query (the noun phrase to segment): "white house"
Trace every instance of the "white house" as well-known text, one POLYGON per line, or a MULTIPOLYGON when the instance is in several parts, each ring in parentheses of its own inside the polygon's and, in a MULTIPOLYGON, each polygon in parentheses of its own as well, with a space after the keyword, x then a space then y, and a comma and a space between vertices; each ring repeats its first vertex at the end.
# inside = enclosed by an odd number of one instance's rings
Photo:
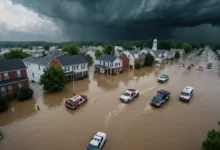
POLYGON ((174 55, 173 56, 175 55, 176 51, 179 51, 181 57, 185 52, 185 50, 183 49, 175 49, 171 48, 170 51, 172 51, 174 55))
POLYGON ((150 55, 153 55, 155 59, 155 62, 160 63, 166 62, 168 58, 168 51, 166 50, 155 50, 157 51, 153 50, 149 52, 152 54, 150 55))
POLYGON ((150 49, 149 48, 145 48, 141 50, 140 50, 139 54, 140 53, 144 55, 147 55, 145 54, 149 53, 150 49))
POLYGON ((114 75, 122 72, 123 71, 122 64, 122 60, 119 58, 112 55, 110 55, 102 54, 102 55, 98 57, 95 61, 95 71, 103 74, 107 73, 108 74, 114 75))
POLYGON ((36 58, 32 56, 26 58, 24 58, 23 61, 27 68, 27 75, 30 81, 33 81, 38 83, 40 80, 41 75, 44 73, 44 69, 48 67, 50 62, 52 59, 52 57, 46 56, 38 58, 36 58))
POLYGON ((95 56, 95 51, 88 48, 81 48, 79 52, 81 54, 90 55, 93 59, 94 61, 96 57, 95 56))

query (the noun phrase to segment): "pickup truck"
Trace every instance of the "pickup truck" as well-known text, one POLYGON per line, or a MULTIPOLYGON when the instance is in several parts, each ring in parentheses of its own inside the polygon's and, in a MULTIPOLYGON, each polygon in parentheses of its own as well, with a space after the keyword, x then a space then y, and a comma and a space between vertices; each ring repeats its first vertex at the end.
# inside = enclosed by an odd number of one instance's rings
POLYGON ((140 96, 139 95, 139 91, 134 89, 128 89, 123 93, 122 94, 120 97, 120 101, 127 103, 129 102, 136 97, 140 96))
POLYGON ((151 105, 157 107, 161 107, 163 103, 169 100, 171 93, 165 90, 161 90, 157 91, 157 92, 156 96, 154 96, 150 103, 151 105))
POLYGON ((106 141, 107 136, 106 133, 101 132, 97 132, 96 134, 91 140, 89 144, 85 150, 101 150, 103 146, 106 141))

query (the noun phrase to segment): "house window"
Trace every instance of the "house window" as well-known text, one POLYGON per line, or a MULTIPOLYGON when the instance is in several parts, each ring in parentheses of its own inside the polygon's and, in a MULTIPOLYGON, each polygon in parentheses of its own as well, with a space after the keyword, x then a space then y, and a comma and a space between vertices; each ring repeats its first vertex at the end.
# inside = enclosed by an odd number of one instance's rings
POLYGON ((7 80, 9 79, 8 73, 4 73, 4 79, 7 80))
POLYGON ((72 70, 74 70, 74 66, 72 66, 72 70))
POLYGON ((78 65, 76 65, 76 70, 78 70, 78 65))
POLYGON ((4 87, 2 87, 1 90, 1 94, 2 96, 6 95, 6 91, 4 87))
POLYGON ((39 69, 40 71, 40 65, 38 65, 39 69))
POLYGON ((111 63, 111 67, 113 67, 113 63, 111 63))
POLYGON ((8 92, 11 93, 13 92, 12 86, 8 86, 8 92))
POLYGON ((101 66, 101 62, 100 60, 100 64, 101 66))
POLYGON ((20 70, 17 70, 17 77, 21 77, 21 75, 20 70))
POLYGON ((83 69, 85 69, 85 64, 82 64, 81 67, 83 69))
POLYGON ((23 86, 22 85, 21 83, 18 83, 18 87, 19 89, 23 86))
POLYGON ((103 66, 105 66, 105 62, 103 62, 103 66))
POLYGON ((70 71, 70 67, 68 66, 69 67, 65 67, 65 71, 70 71))
POLYGON ((118 66, 120 66, 120 63, 118 63, 118 66))
POLYGON ((32 73, 32 77, 34 78, 34 73, 32 73))

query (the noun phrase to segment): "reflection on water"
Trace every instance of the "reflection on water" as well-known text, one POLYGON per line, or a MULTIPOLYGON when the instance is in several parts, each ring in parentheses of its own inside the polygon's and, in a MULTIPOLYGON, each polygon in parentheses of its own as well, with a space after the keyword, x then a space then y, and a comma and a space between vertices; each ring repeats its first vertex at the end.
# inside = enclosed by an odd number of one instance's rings
POLYGON ((219 62, 210 57, 209 60, 213 62, 213 69, 209 70, 206 69, 202 72, 196 72, 195 67, 189 71, 185 68, 179 68, 179 63, 183 62, 187 64, 193 63, 196 65, 205 65, 204 56, 198 57, 189 62, 189 57, 195 54, 189 54, 188 56, 162 64, 158 67, 155 66, 142 68, 138 70, 127 69, 121 74, 113 76, 98 74, 93 74, 94 68, 90 66, 89 78, 68 83, 63 91, 56 93, 44 93, 38 84, 31 83, 31 87, 35 90, 34 96, 32 100, 23 102, 11 101, 8 111, 0 114, 0 122, 5 138, 0 144, 0 150, 58 150, 63 149, 68 150, 77 149, 84 149, 91 137, 98 131, 102 131, 107 133, 109 139, 103 148, 106 150, 128 150, 141 149, 162 150, 166 149, 173 150, 179 149, 184 150, 192 150, 201 149, 201 144, 209 129, 216 127, 220 112, 219 89, 220 85, 219 81, 220 75, 217 69, 219 62), (158 109, 152 108, 149 103, 152 98, 156 93, 158 89, 165 89, 171 92, 171 97, 169 103, 158 109), (76 110, 70 110, 64 106, 64 99, 72 96, 74 91, 78 95, 82 93, 88 96, 88 102, 82 105, 76 110), (129 87, 134 87, 140 91, 140 96, 128 104, 120 103, 119 98, 120 94, 129 87), (191 102, 187 104, 179 101, 178 98, 181 91, 187 85, 192 85, 195 89, 194 97, 191 102), (158 84, 157 81, 158 76, 163 73, 169 74, 170 80, 164 84, 158 84), (39 105, 39 111, 36 110, 39 105))

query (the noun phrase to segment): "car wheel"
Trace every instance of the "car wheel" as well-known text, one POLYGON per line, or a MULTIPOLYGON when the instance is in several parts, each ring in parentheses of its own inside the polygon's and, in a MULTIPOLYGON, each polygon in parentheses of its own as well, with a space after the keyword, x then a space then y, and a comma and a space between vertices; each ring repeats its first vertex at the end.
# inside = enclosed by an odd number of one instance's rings
POLYGON ((137 93, 137 97, 139 97, 139 93, 137 93))

